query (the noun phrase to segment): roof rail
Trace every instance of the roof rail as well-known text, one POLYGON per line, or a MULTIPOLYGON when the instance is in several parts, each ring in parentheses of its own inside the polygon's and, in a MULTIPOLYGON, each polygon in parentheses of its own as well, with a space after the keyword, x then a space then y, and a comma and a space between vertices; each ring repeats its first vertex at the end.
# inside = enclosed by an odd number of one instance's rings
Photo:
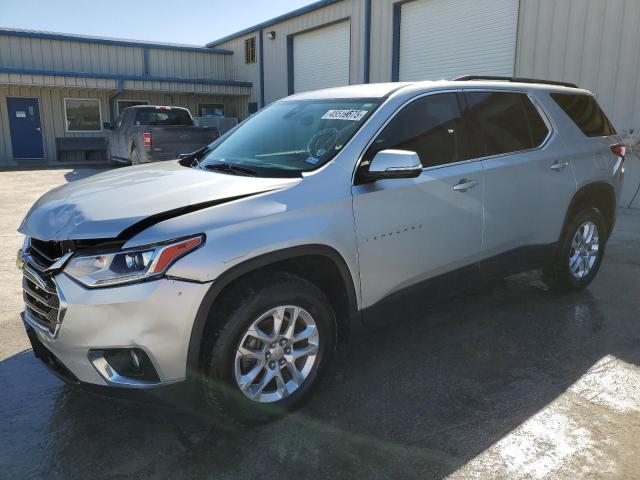
POLYGON ((466 81, 479 80, 500 81, 524 83, 544 84, 568 87, 573 88, 579 88, 576 84, 565 82, 549 80, 534 79, 528 78, 517 77, 495 76, 471 75, 465 75, 453 79, 453 81, 466 81))

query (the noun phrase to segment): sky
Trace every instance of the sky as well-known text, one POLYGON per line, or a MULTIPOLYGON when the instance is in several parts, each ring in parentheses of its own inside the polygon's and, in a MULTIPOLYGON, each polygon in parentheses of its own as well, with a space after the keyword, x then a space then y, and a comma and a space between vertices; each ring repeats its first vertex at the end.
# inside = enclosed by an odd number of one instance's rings
POLYGON ((309 4, 316 0, 99 0, 0 0, 0 27, 8 27, 121 38, 202 45, 227 35, 309 4))

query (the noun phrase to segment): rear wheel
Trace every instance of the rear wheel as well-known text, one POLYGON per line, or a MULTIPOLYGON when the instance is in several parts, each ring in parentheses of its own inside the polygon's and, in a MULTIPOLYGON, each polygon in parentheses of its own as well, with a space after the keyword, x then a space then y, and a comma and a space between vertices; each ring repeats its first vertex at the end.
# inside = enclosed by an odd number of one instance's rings
POLYGON ((578 290, 587 287, 595 277, 600 267, 604 253, 606 240, 606 223, 600 211, 594 207, 590 207, 579 212, 567 225, 559 248, 551 265, 544 271, 544 279, 546 283, 555 288, 562 290, 578 290))
POLYGON ((131 153, 131 165, 138 165, 141 163, 140 160, 139 155, 136 149, 133 149, 131 153))
POLYGON ((253 277, 251 281, 237 287, 214 307, 216 313, 211 320, 220 327, 210 348, 210 357, 205 365, 204 380, 205 399, 214 407, 230 413, 239 419, 251 422, 261 422, 276 418, 298 408, 308 397, 317 384, 330 359, 335 346, 335 315, 326 296, 316 286, 304 279, 285 273, 277 273, 266 276, 253 277))

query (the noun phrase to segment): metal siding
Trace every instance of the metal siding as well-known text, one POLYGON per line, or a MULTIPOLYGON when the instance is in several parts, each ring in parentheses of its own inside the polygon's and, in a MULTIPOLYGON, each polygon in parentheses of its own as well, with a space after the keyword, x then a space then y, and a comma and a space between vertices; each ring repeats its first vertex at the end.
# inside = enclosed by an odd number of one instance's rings
POLYGON ((345 21, 294 36, 293 47, 294 92, 296 93, 349 84, 350 47, 350 21, 345 21))
POLYGON ((117 97, 118 100, 144 100, 148 101, 150 105, 170 105, 188 108, 194 117, 197 115, 197 105, 203 103, 222 103, 225 107, 225 116, 238 118, 241 120, 247 116, 247 110, 248 96, 213 95, 203 94, 195 94, 197 95, 174 93, 158 93, 142 91, 138 92, 126 91, 117 97))
POLYGON ((514 72, 515 45, 517 32, 518 0, 487 0, 480 2, 473 0, 416 0, 402 5, 400 25, 400 49, 399 80, 407 81, 447 79, 466 74, 502 75, 511 76, 514 72))
POLYGON ((393 24, 393 5, 398 2, 391 0, 377 0, 372 2, 371 41, 370 80, 372 83, 379 82, 386 82, 390 81, 392 73, 392 46, 393 24))
POLYGON ((621 131, 638 130, 640 126, 640 56, 638 52, 640 45, 640 3, 636 0, 609 0, 605 2, 598 0, 521 0, 521 9, 516 62, 516 74, 520 76, 535 77, 572 82, 593 91, 601 105, 616 127, 621 131))
POLYGON ((228 75, 226 66, 231 63, 228 55, 194 51, 170 50, 161 48, 114 45, 34 38, 16 37, 2 35, 0 39, 0 66, 99 73, 138 75, 144 75, 144 49, 149 48, 150 75, 184 78, 215 78, 223 80, 233 79, 228 75))
POLYGON ((276 31, 276 40, 264 39, 265 70, 265 100, 267 104, 288 95, 287 84, 287 36, 315 28, 347 18, 351 19, 350 60, 350 83, 363 83, 363 47, 364 25, 364 0, 345 0, 265 28, 265 34, 270 31, 276 31))
MULTIPOLYGON (((260 83, 259 60, 251 64, 246 64, 244 60, 244 48, 245 40, 249 38, 258 36, 259 32, 254 32, 247 35, 235 38, 221 44, 220 47, 232 51, 234 55, 226 57, 227 67, 227 71, 230 78, 236 78, 251 81, 254 85, 249 102, 257 102, 260 97, 259 87, 260 83)), ((273 41, 264 38, 267 32, 263 33, 264 50, 266 50, 273 41)), ((266 58, 265 60, 265 70, 266 68, 266 58)), ((286 62, 283 67, 286 68, 286 62)))

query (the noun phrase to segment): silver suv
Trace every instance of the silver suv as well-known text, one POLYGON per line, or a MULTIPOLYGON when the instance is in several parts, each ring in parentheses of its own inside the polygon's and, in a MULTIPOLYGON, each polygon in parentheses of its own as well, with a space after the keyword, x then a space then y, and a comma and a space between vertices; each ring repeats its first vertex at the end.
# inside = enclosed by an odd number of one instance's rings
POLYGON ((339 340, 356 326, 401 320, 394 305, 437 297, 444 281, 458 290, 488 279, 542 267, 547 284, 565 290, 585 288, 596 275, 614 225, 617 199, 623 180, 624 147, 591 93, 571 85, 522 79, 466 77, 452 81, 360 85, 299 94, 270 105, 204 149, 179 160, 111 171, 52 190, 34 204, 18 230, 26 236, 18 261, 24 273, 24 322, 35 353, 58 375, 71 382, 110 391, 154 390, 169 386, 198 385, 209 404, 251 419, 269 417, 297 408, 317 384, 339 340))

